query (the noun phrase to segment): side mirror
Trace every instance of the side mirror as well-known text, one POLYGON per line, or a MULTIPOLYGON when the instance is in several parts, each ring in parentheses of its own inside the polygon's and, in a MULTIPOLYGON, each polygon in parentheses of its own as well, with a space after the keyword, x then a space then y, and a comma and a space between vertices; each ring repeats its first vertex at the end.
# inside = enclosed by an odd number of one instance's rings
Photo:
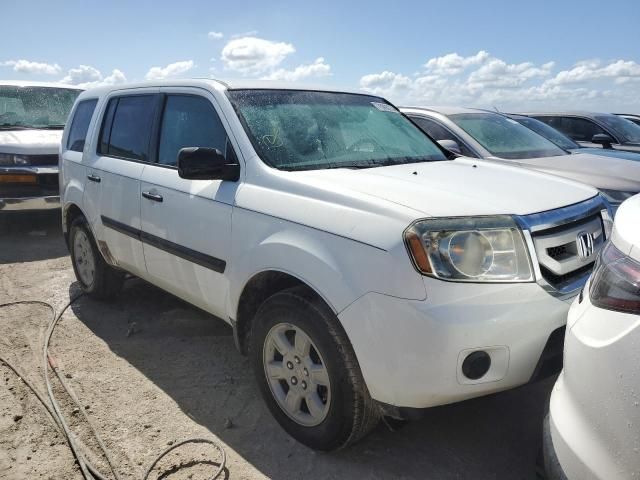
POLYGON ((601 144, 603 148, 607 149, 611 149, 614 142, 613 138, 607 134, 595 134, 592 138, 592 143, 601 144))
POLYGON ((456 141, 448 139, 438 140, 438 144, 445 149, 459 155, 462 155, 461 149, 459 145, 456 141))
POLYGON ((221 180, 238 181, 240 174, 240 165, 236 162, 228 163, 225 157, 218 149, 201 147, 187 147, 179 150, 177 163, 179 176, 182 178, 194 180, 221 180))

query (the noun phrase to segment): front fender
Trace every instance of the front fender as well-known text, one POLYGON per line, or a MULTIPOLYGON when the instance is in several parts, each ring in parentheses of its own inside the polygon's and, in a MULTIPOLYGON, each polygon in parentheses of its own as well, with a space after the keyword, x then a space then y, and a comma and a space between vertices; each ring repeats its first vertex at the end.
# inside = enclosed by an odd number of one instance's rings
POLYGON ((285 272, 299 279, 317 292, 337 314, 364 294, 371 291, 411 299, 424 299, 426 295, 424 284, 420 276, 413 268, 403 246, 400 258, 396 252, 390 252, 349 239, 283 220, 276 221, 272 218, 249 212, 234 212, 233 247, 232 261, 229 269, 230 289, 228 310, 230 318, 235 318, 241 293, 247 282, 257 274, 268 270, 285 272))

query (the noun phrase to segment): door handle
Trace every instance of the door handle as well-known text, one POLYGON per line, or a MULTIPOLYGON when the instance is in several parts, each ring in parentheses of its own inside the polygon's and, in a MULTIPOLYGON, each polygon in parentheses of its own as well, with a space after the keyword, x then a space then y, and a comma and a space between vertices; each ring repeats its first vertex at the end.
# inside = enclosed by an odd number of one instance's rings
POLYGON ((143 191, 142 194, 143 197, 156 202, 163 202, 163 198, 161 195, 152 193, 148 191, 143 191))
POLYGON ((90 173, 87 177, 87 179, 91 181, 96 183, 100 183, 101 182, 101 178, 98 176, 91 174, 90 173))

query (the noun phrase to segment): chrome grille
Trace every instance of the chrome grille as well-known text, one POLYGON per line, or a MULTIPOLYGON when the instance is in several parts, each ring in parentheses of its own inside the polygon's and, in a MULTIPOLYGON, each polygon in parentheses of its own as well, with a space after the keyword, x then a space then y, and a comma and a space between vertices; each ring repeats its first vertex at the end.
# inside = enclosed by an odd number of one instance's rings
POLYGON ((519 223, 531 241, 529 246, 535 250, 536 273, 539 281, 550 293, 560 296, 573 294, 584 285, 592 269, 596 258, 606 239, 602 211, 607 209, 605 202, 598 196, 584 202, 555 210, 517 217, 519 223))

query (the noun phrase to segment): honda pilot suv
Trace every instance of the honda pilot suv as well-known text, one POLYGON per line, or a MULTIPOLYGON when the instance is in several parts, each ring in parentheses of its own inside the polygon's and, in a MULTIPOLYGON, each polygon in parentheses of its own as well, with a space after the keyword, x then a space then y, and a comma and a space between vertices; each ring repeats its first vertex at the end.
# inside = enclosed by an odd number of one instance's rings
POLYGON ((212 80, 176 80, 88 90, 78 97, 61 141, 62 223, 78 282, 85 292, 100 299, 115 297, 127 271, 230 323, 240 352, 249 355, 264 401, 283 428, 299 441, 315 449, 334 450, 354 442, 371 430, 382 416, 410 418, 423 409, 516 387, 557 369, 568 306, 588 276, 611 223, 606 203, 593 188, 550 175, 469 159, 453 157, 383 98, 356 93, 299 89, 262 83, 228 84, 212 80))

